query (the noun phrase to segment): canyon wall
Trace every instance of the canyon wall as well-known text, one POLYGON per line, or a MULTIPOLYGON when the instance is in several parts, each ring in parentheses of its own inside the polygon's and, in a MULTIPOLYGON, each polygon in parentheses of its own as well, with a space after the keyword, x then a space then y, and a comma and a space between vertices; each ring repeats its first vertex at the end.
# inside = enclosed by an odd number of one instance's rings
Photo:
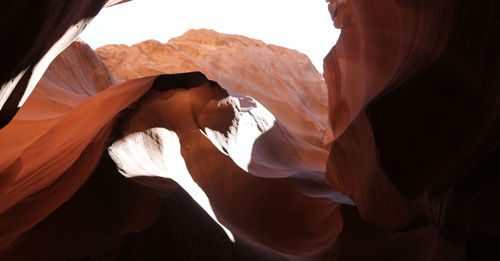
MULTIPOLYGON (((109 255, 119 260, 130 258, 126 251, 136 252, 140 259, 155 253, 143 250, 148 239, 154 246, 166 238, 151 231, 164 230, 183 221, 186 226, 168 237, 185 237, 188 246, 197 235, 189 232, 190 222, 201 222, 200 227, 207 230, 206 240, 213 244, 196 246, 191 250, 224 259, 279 260, 287 256, 318 256, 329 250, 343 227, 339 204, 352 205, 352 201, 342 193, 331 190, 323 177, 327 152, 322 144, 315 146, 293 133, 257 100, 236 92, 229 92, 199 72, 154 76, 118 82, 95 53, 84 43, 76 41, 54 60, 30 97, 12 121, 0 131, 2 146, 2 196, 0 222, 2 228, 0 260, 33 260, 40 256, 53 260, 64 260, 81 256, 89 256, 96 259, 109 255), (165 210, 179 216, 166 218, 165 210), (227 252, 219 253, 218 248, 225 248, 227 252)), ((288 73, 298 79, 308 78, 317 85, 307 85, 308 81, 292 80, 285 74, 286 83, 278 87, 309 91, 300 95, 293 107, 300 107, 303 100, 313 100, 318 97, 312 88, 324 88, 321 77, 314 69, 306 57, 281 47, 280 51, 302 60, 312 69, 301 76, 300 67, 288 73)), ((273 87, 250 81, 243 85, 240 80, 226 80, 229 89, 235 90, 234 84, 241 84, 257 93, 273 87)), ((235 63, 227 73, 227 78, 240 79, 240 71, 250 71, 246 62, 235 63)), ((156 255, 184 258, 181 253, 166 247, 156 255)), ((271 68, 273 63, 261 57, 261 66, 271 68)), ((263 44, 258 41, 235 36, 224 36, 244 39, 249 43, 263 44)), ((321 133, 314 128, 309 136, 321 137, 321 133)), ((327 123, 326 111, 320 121, 327 123)), ((294 117, 302 117, 296 111, 294 117)))
POLYGON ((165 45, 153 40, 147 41, 130 46, 122 45, 109 45, 98 48, 96 52, 117 79, 124 81, 147 76, 195 71, 201 71, 210 79, 216 81, 231 93, 237 93, 250 96, 256 99, 272 112, 285 126, 297 135, 314 145, 322 147, 326 147, 333 139, 328 122, 328 104, 326 86, 321 76, 316 70, 307 56, 296 51, 241 36, 218 33, 211 30, 191 30, 179 37, 171 39, 165 45))
POLYGON ((119 4, 129 0, 70 0, 64 1, 54 0, 40 1, 18 0, 7 0, 2 3, 1 7, 0 24, 3 30, 3 40, 0 44, 1 50, 8 50, 8 55, 4 55, 0 70, 0 129, 8 124, 33 91, 36 85, 53 59, 70 44, 103 7, 119 4))
POLYGON ((404 230, 434 226, 444 238, 458 242, 468 242, 467 254, 471 260, 496 260, 498 255, 492 246, 498 244, 499 229, 498 190, 499 182, 496 173, 498 159, 497 148, 500 141, 498 116, 499 50, 500 37, 498 30, 500 21, 497 15, 500 7, 496 1, 471 2, 467 1, 388 1, 329 1, 329 7, 335 24, 342 32, 337 44, 325 59, 325 78, 329 91, 329 105, 331 124, 335 139, 330 154, 326 176, 333 188, 343 191, 354 200, 363 218, 371 223, 393 230, 404 230))
POLYGON ((104 6, 121 1, 51 1, 26 8, 28 2, 7 2, 2 19, 9 41, 2 42, 6 51, 0 95, 0 260, 198 260, 202 259, 231 260, 498 260, 500 183, 498 179, 500 132, 499 88, 500 4, 492 0, 480 1, 330 0, 328 4, 335 26, 343 30, 337 44, 324 60, 324 81, 304 55, 240 36, 223 35, 209 30, 190 31, 166 44, 148 41, 132 46, 108 46, 97 49, 97 55, 85 44, 77 40, 54 60, 42 78, 42 74, 57 54, 74 39, 84 24, 104 6))

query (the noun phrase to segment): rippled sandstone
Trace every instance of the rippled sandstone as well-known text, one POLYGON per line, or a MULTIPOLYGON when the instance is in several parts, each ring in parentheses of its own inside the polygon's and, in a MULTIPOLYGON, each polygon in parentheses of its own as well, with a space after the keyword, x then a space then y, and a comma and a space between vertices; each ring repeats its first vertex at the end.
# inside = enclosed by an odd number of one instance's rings
POLYGON ((194 71, 201 71, 210 79, 219 83, 231 93, 237 93, 250 96, 257 100, 267 108, 290 130, 312 144, 325 148, 333 139, 328 122, 327 95, 326 87, 321 75, 316 70, 307 56, 296 51, 274 45, 266 44, 261 41, 241 36, 218 33, 211 30, 201 29, 188 31, 184 35, 170 40, 165 44, 150 40, 130 46, 122 45, 109 45, 98 48, 96 52, 113 74, 117 78, 123 81, 165 73, 167 74, 194 71))
MULTIPOLYGON (((152 229, 162 231, 173 225, 185 222, 185 226, 170 237, 186 236, 188 245, 196 235, 189 232, 190 223, 196 222, 207 231, 204 238, 212 241, 212 246, 194 246, 192 251, 222 259, 279 259, 283 256, 319 256, 328 251, 342 229, 339 204, 353 204, 348 197, 331 189, 323 177, 327 151, 309 143, 292 133, 257 101, 248 96, 228 92, 199 72, 155 76, 131 80, 115 85, 116 81, 95 53, 83 42, 75 42, 53 62, 33 93, 11 123, 0 131, 0 139, 4 148, 1 164, 3 179, 0 226, 5 229, 2 233, 0 259, 31 260, 39 256, 54 260, 62 260, 84 255, 100 258, 109 254, 120 260, 128 258, 127 252, 140 253, 149 239, 154 248, 167 237, 153 234, 152 229), (165 211, 178 216, 166 219, 165 211), (226 249, 228 253, 213 251, 220 248, 226 249)), ((166 249, 156 255, 182 259, 182 253, 166 249)), ((140 258, 153 254, 144 252, 140 258)), ((306 88, 295 82, 297 88, 306 88)))
MULTIPOLYGON (((466 1, 329 1, 329 6, 335 25, 343 30, 336 45, 325 59, 325 78, 329 91, 329 107, 331 123, 335 139, 330 154, 326 176, 333 188, 339 189, 351 197, 365 220, 391 230, 409 230, 426 227, 436 227, 442 236, 452 241, 469 242, 467 255, 472 259, 495 260, 498 255, 491 246, 497 244, 500 227, 498 220, 499 181, 496 175, 500 126, 498 105, 500 67, 498 66, 500 37, 498 30, 500 21, 497 15, 500 7, 495 1, 472 2, 466 1)), ((445 260, 449 258, 446 254, 439 254, 445 260)))
POLYGON ((0 260, 65 260, 69 259, 150 260, 158 259, 271 260, 294 259, 317 260, 498 260, 499 214, 498 148, 500 128, 498 98, 500 5, 495 1, 358 1, 328 1, 335 26, 342 29, 340 40, 325 59, 325 78, 328 89, 329 124, 334 134, 329 157, 324 149, 324 100, 313 93, 304 97, 290 93, 292 81, 306 83, 298 93, 314 85, 307 81, 318 76, 304 57, 242 38, 222 41, 208 30, 197 36, 195 30, 171 43, 178 49, 173 51, 155 42, 142 43, 146 54, 151 46, 178 59, 186 72, 194 64, 219 84, 198 73, 162 75, 154 59, 141 57, 142 51, 129 52, 141 59, 139 69, 131 61, 112 68, 113 57, 106 57, 116 78, 111 75, 96 55, 82 43, 77 43, 57 58, 26 103, 26 99, 50 61, 74 38, 83 25, 105 2, 45 2, 27 10, 24 2, 8 5, 3 16, 10 41, 3 41, 8 52, 2 69, 0 151, 0 260), (275 61, 266 56, 278 58, 271 75, 295 76, 297 67, 308 77, 288 79, 274 78, 260 65, 275 61), (232 58, 218 58, 217 45, 238 50, 232 58), (306 108, 308 117, 316 119, 310 123, 300 116, 306 108), (280 92, 269 95, 271 85, 280 86, 280 92), (241 44, 261 48, 262 56, 241 44), (241 79, 252 83, 246 94, 241 79), (276 106, 273 97, 286 98, 276 106), (20 12, 24 20, 11 19, 20 12), (298 123, 289 115, 299 115, 298 123), (303 67, 290 66, 298 61, 303 67), (16 117, 10 120, 24 102, 16 117), (221 66, 218 61, 234 66, 221 66))
POLYGON ((1 49, 9 53, 3 56, 0 69, 0 129, 8 124, 32 92, 53 59, 71 43, 99 11, 102 7, 125 2, 121 0, 89 0, 67 1, 53 0, 41 1, 19 0, 6 0, 2 5, 0 17, 0 24, 3 29, 3 39, 0 44, 1 49))

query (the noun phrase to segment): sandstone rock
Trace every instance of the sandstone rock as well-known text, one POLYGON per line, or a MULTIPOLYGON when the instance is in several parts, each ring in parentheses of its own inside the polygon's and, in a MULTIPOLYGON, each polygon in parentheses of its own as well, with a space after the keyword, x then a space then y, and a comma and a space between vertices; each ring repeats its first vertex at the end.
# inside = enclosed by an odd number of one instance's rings
POLYGON ((325 148, 333 138, 327 121, 327 96, 325 84, 321 76, 306 56, 296 51, 264 43, 260 41, 241 36, 218 33, 214 31, 202 29, 188 31, 182 36, 172 39, 166 45, 153 40, 146 41, 132 46, 120 45, 110 45, 98 48, 96 52, 102 59, 116 78, 124 81, 141 77, 156 75, 163 73, 167 74, 194 71, 202 71, 209 78, 219 83, 231 93, 238 93, 250 96, 257 100, 272 112, 286 127, 299 136, 312 144, 325 148))
POLYGON ((6 0, 2 6, 0 20, 3 30, 3 36, 0 47, 6 53, 3 57, 0 69, 0 128, 7 125, 32 92, 38 82, 53 59, 72 42, 91 20, 109 0, 102 0, 63 1, 55 0, 42 1, 16 0, 6 0))
MULTIPOLYGON (((496 242, 500 231, 498 216, 499 180, 494 173, 498 168, 498 151, 500 123, 497 102, 500 93, 498 88, 500 68, 498 64, 500 36, 497 29, 500 21, 497 15, 500 6, 494 1, 475 3, 464 1, 351 1, 328 1, 335 25, 343 29, 337 44, 325 59, 325 79, 329 90, 330 118, 335 139, 328 162, 327 178, 333 187, 346 193, 355 201, 363 218, 370 222, 389 229, 412 230, 432 225, 438 228, 443 237, 462 242, 477 240, 496 242)), ((490 249, 488 258, 471 254, 470 259, 496 260, 490 255, 497 250, 490 249)))
MULTIPOLYGON (((220 235, 220 229, 201 212, 203 223, 219 241, 213 242, 229 249, 259 249, 257 256, 280 255, 300 256, 321 255, 334 243, 343 225, 338 207, 340 203, 352 204, 349 198, 329 188, 323 176, 327 152, 304 141, 290 132, 258 102, 247 96, 231 96, 215 82, 209 81, 200 73, 156 76, 132 80, 113 86, 113 78, 88 46, 76 41, 54 61, 34 93, 9 125, 0 131, 0 139, 6 149, 2 150, 3 200, 0 205, 1 248, 0 259, 31 260, 37 256, 53 259, 66 259, 83 255, 101 256, 106 253, 119 258, 122 244, 130 245, 134 234, 147 230, 153 226, 166 226, 162 213, 168 203, 168 195, 183 189, 219 224, 246 246, 238 247, 220 235), (105 151, 111 141, 110 158, 105 151), (97 212, 102 218, 88 217, 97 212), (89 175, 93 177, 83 186, 89 175), (124 181, 120 174, 129 179, 124 181)), ((179 202, 189 204, 184 193, 179 202)))
MULTIPOLYGON (((0 191, 2 198, 0 205, 0 221, 2 229, 0 240, 0 247, 3 247, 44 218, 70 197, 88 177, 104 149, 107 137, 97 134, 110 132, 102 127, 106 123, 93 118, 101 110, 83 102, 84 101, 114 83, 108 71, 89 46, 77 41, 62 53, 52 64, 34 93, 8 126, 0 130, 0 170, 1 174, 0 191), (60 179, 65 170, 71 172, 72 178, 60 179), (84 123, 85 118, 94 124, 84 123), (88 143, 92 141, 96 143, 87 147, 88 143), (75 165, 76 158, 80 158, 79 163, 75 165), (81 109, 76 109, 79 104, 81 109), (83 112, 90 108, 89 112, 83 112)), ((107 109, 113 112, 111 104, 107 109)))
MULTIPOLYGON (((122 136, 109 149, 111 157, 116 163, 122 174, 130 178, 149 176, 172 179, 189 193, 204 209, 241 239, 263 248, 268 248, 282 253, 301 256, 319 253, 331 246, 340 230, 341 222, 336 203, 348 200, 340 194, 322 189, 327 183, 321 178, 327 153, 304 142, 289 132, 258 102, 246 96, 231 97, 216 84, 207 82, 199 86, 194 86, 187 90, 175 89, 158 92, 153 91, 142 98, 134 112, 121 124, 122 136)), ((157 81, 153 88, 161 88, 157 81)), ((146 185, 156 187, 155 183, 146 185)))
MULTIPOLYGON (((499 216, 499 105, 499 4, 495 1, 407 1, 385 0, 378 1, 340 0, 328 4, 336 26, 343 29, 339 42, 325 60, 325 77, 328 90, 330 123, 334 139, 329 156, 319 147, 330 141, 324 127, 324 98, 303 86, 316 85, 318 77, 306 59, 298 54, 241 37, 222 36, 209 31, 193 31, 165 46, 151 41, 131 47, 111 47, 118 52, 106 58, 120 81, 134 79, 117 84, 88 48, 78 42, 57 60, 14 119, 0 133, 0 260, 64 260, 68 259, 129 260, 201 260, 266 260, 295 259, 318 260, 465 260, 498 260, 499 216), (176 68, 202 71, 232 91, 227 93, 198 73, 155 76, 176 68), (177 58, 178 67, 162 67, 165 60, 154 60, 161 52, 177 58), (283 125, 262 108, 259 102, 271 108, 283 125), (228 58, 220 53, 230 47, 237 50, 228 58), (326 174, 330 189, 321 174, 325 160, 328 167, 326 174), (357 204, 355 209, 348 198, 330 188, 346 193, 357 204), (226 235, 236 236, 232 243, 226 235), (276 104, 275 97, 285 98, 276 104), (254 99, 236 93, 250 94, 254 99)), ((56 2, 31 3, 17 1, 2 8, 6 56, 2 73, 0 124, 5 126, 29 94, 48 64, 75 36, 82 25, 104 5, 104 1, 56 2)))

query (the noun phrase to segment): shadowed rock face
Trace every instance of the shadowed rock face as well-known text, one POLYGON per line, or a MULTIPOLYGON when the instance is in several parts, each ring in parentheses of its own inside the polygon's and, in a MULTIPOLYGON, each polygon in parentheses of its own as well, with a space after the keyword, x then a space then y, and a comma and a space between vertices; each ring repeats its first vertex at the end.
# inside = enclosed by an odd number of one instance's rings
MULTIPOLYGON (((0 131, 0 260, 416 260, 498 260, 499 210, 499 89, 500 4, 492 0, 477 2, 469 1, 339 0, 328 3, 335 26, 342 29, 341 37, 324 62, 333 142, 329 154, 324 149, 324 103, 321 97, 321 79, 302 55, 242 37, 222 35, 209 31, 191 31, 165 45, 150 40, 132 47, 108 46, 98 51, 104 62, 86 45, 77 41, 54 61, 14 119, 0 131), (173 57, 179 67, 171 67, 168 57, 173 57), (310 91, 311 86, 320 86, 318 92, 310 91), (113 77, 104 64, 110 65, 113 77)), ((1 97, 11 97, 0 112, 6 124, 22 97, 38 79, 30 73, 44 72, 42 55, 51 49, 48 62, 64 47, 53 43, 59 38, 66 44, 75 36, 60 37, 70 24, 98 11, 105 2, 48 2, 46 8, 32 9, 33 19, 9 27, 8 34, 21 42, 6 59, 1 97), (19 35, 17 28, 28 28, 30 33, 19 35), (18 82, 7 82, 20 74, 18 82), (54 35, 46 31, 54 25, 54 35)), ((6 11, 24 8, 22 2, 6 5, 6 11)))
MULTIPOLYGON (((175 200, 186 223, 198 221, 214 244, 210 248, 225 248, 221 253, 196 245, 193 249, 206 250, 207 255, 225 259, 278 260, 288 257, 322 256, 334 243, 342 227, 339 204, 353 204, 346 196, 331 189, 323 177, 327 151, 306 142, 289 131, 257 101, 247 96, 230 94, 200 72, 157 76, 132 80, 109 87, 114 81, 97 56, 83 43, 75 42, 54 61, 34 93, 9 125, 0 131, 0 136, 5 148, 1 162, 3 182, 0 221, 2 230, 0 260, 31 260, 39 255, 54 260, 63 260, 76 257, 100 258, 109 255, 119 260, 154 258, 169 256, 195 260, 200 256, 185 254, 189 247, 176 254, 165 247, 158 255, 148 252, 161 250, 158 232, 176 226, 171 222, 181 222, 164 211, 173 211, 168 201, 175 200), (189 198, 193 198, 204 211, 193 215, 189 198), (182 189, 189 194, 179 194, 179 200, 169 195, 182 189), (32 244, 38 247, 25 252, 32 244), (65 249, 56 252, 55 247, 65 249)), ((186 225, 177 232, 193 244, 195 235, 186 225)))
POLYGON ((1 159, 0 166, 1 177, 0 184, 0 192, 2 199, 0 206, 2 229, 0 240, 0 248, 3 248, 24 232, 39 222, 67 200, 87 179, 104 150, 111 127, 110 123, 116 116, 116 108, 120 107, 120 97, 107 105, 106 109, 110 114, 101 118, 97 116, 102 110, 85 101, 113 83, 112 78, 103 64, 86 44, 76 41, 71 47, 61 54, 54 62, 38 85, 36 90, 9 125, 0 130, 0 155, 1 159))
POLYGON ((498 30, 500 23, 498 15, 500 5, 494 1, 473 2, 465 1, 330 1, 330 10, 336 26, 343 29, 337 44, 325 59, 325 77, 329 91, 330 115, 335 139, 328 162, 327 177, 333 187, 347 193, 356 203, 363 218, 382 227, 393 229, 410 229, 432 225, 436 226, 445 238, 461 241, 480 240, 495 240, 500 232, 498 201, 500 196, 496 171, 499 160, 497 152, 500 140, 498 107, 500 66, 498 66, 500 37, 498 30))
POLYGON ((125 1, 119 0, 69 0, 65 1, 55 0, 40 1, 18 0, 5 0, 0 6, 0 24, 2 28, 3 39, 0 44, 1 50, 8 50, 7 54, 2 56, 0 71, 0 129, 7 125, 32 92, 38 82, 53 59, 70 44, 100 10, 104 5, 108 6, 125 1))
POLYGON ((96 15, 106 2, 106 0, 90 1, 12 1, 2 2, 0 23, 3 28, 4 39, 1 44, 2 50, 9 50, 7 55, 3 55, 0 77, 0 127, 4 127, 10 121, 29 95, 51 61, 67 46, 71 43, 78 33, 82 31, 88 21, 96 15))

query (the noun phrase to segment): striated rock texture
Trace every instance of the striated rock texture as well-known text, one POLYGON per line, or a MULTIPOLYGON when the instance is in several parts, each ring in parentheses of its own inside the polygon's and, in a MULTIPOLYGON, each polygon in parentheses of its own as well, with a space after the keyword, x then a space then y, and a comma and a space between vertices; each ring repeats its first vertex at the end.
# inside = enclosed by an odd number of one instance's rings
POLYGON ((219 83, 231 93, 238 93, 250 96, 256 99, 272 112, 288 129, 312 144, 323 147, 332 141, 331 131, 327 120, 328 104, 326 87, 321 75, 317 72, 307 56, 296 51, 273 45, 269 45, 260 41, 237 35, 222 34, 211 30, 203 29, 199 30, 190 30, 180 37, 174 38, 165 44, 150 40, 131 46, 121 45, 109 45, 98 48, 96 52, 116 77, 123 81, 165 73, 169 74, 191 71, 201 71, 209 78, 219 83))
POLYGON ((493 0, 478 1, 328 0, 335 26, 342 29, 340 40, 325 59, 324 74, 328 92, 329 125, 334 133, 329 156, 324 147, 327 142, 321 80, 308 60, 299 54, 245 38, 218 34, 212 31, 191 31, 165 45, 150 41, 132 47, 114 46, 99 50, 104 62, 84 43, 76 42, 55 60, 17 115, 11 119, 50 61, 72 38, 86 15, 93 16, 105 2, 49 1, 27 11, 25 2, 6 3, 2 24, 8 28, 7 55, 1 92, 0 169, 0 260, 413 260, 418 261, 499 260, 500 229, 499 134, 499 88, 500 4, 493 0), (24 23, 11 18, 22 10, 29 14, 24 23), (184 72, 201 69, 216 83, 200 72, 184 72), (61 34, 74 23, 67 36, 61 34), (113 77, 104 64, 110 65, 113 77))
POLYGON ((71 196, 89 176, 93 168, 93 162, 99 159, 106 141, 105 137, 100 136, 102 126, 98 126, 96 119, 92 120, 98 112, 97 108, 89 110, 89 105, 79 106, 86 109, 75 109, 89 98, 113 83, 112 77, 106 68, 88 45, 77 41, 62 53, 52 64, 38 85, 36 90, 9 125, 0 130, 0 172, 0 194, 2 198, 0 205, 0 248, 3 248, 52 212, 71 196), (60 179, 64 171, 69 171, 72 178, 60 179), (83 123, 84 117, 95 124, 83 123), (84 150, 91 141, 96 145, 84 150), (81 162, 75 166, 75 162, 79 157, 81 162), (78 116, 68 118, 71 113, 78 116))
POLYGON ((169 258, 195 260, 206 258, 232 260, 279 260, 291 257, 321 257, 328 253, 342 229, 341 204, 353 204, 348 197, 331 189, 323 177, 327 151, 306 142, 289 131, 255 99, 239 94, 232 95, 199 72, 156 76, 131 80, 117 85, 105 66, 86 44, 76 41, 53 62, 29 99, 9 125, 0 130, 2 183, 0 210, 0 260, 32 260, 41 257, 48 260, 63 260, 80 257, 136 260, 169 258), (176 243, 177 238, 185 238, 180 247, 160 246, 166 239, 176 243), (192 229, 195 223, 204 233, 192 229))
POLYGON ((51 0, 41 1, 19 0, 4 0, 0 5, 0 24, 3 36, 0 42, 0 50, 4 50, 0 70, 0 128, 4 127, 13 117, 29 96, 53 59, 70 44, 100 10, 104 6, 125 2, 121 0, 51 0))
MULTIPOLYGON (((364 219, 381 227, 393 230, 409 230, 435 226, 442 236, 453 241, 468 242, 467 253, 469 260, 497 260, 499 256, 493 245, 498 245, 500 226, 498 163, 498 147, 500 143, 499 76, 500 16, 500 4, 496 1, 398 1, 388 0, 378 1, 330 1, 329 7, 336 27, 341 28, 342 32, 337 44, 325 59, 325 78, 329 91, 329 105, 331 124, 335 139, 330 154, 326 176, 333 188, 343 191, 353 199, 364 219)), ((446 260, 452 259, 441 252, 440 257, 446 260)))

